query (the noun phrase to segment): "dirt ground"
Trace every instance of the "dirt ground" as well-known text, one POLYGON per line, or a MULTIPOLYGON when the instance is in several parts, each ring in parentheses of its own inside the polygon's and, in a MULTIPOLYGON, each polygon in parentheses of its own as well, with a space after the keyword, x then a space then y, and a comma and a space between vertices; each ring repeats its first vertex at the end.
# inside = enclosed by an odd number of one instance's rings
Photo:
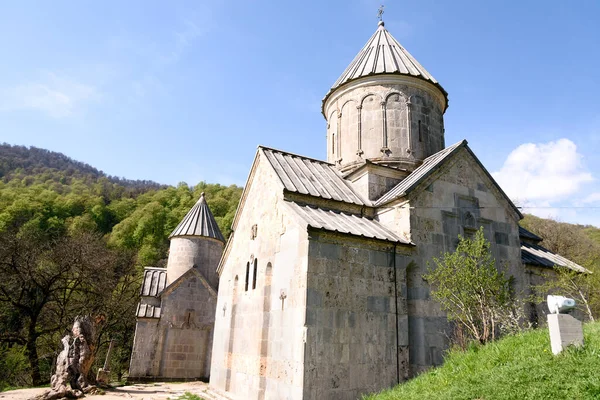
MULTIPOLYGON (((83 399, 106 400, 147 399, 159 399, 163 400, 170 399, 176 399, 186 392, 196 394, 203 398, 208 399, 212 397, 203 396, 203 392, 207 391, 208 385, 202 382, 188 382, 184 383, 160 383, 138 384, 120 387, 108 390, 104 395, 86 395, 83 399)), ((0 400, 28 400, 49 390, 49 388, 34 388, 32 389, 22 389, 4 392, 0 392, 0 400)))

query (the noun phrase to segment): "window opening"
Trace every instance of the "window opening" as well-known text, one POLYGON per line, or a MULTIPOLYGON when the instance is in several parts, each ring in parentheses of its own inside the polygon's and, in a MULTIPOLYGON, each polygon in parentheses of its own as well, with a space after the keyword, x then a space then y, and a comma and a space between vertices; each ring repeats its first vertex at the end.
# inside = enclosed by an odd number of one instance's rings
POLYGON ((246 266, 245 283, 245 291, 248 291, 249 282, 249 278, 250 264, 248 261, 246 266))
POLYGON ((253 289, 257 288, 256 287, 257 277, 257 259, 254 259, 253 277, 252 288, 253 289))
POLYGON ((332 154, 335 154, 335 134, 332 134, 332 146, 331 150, 332 154))
POLYGON ((418 138, 419 142, 422 142, 422 133, 421 124, 421 120, 418 120, 418 138))

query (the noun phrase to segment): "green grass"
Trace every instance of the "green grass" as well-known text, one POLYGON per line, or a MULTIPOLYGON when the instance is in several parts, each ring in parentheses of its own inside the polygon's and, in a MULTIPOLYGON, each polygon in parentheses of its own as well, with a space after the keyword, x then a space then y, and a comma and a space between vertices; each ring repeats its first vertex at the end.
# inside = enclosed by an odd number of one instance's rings
POLYGON ((465 352, 453 351, 449 353, 443 365, 393 389, 365 397, 366 400, 414 399, 490 400, 511 399, 600 399, 600 323, 584 324, 584 334, 585 346, 579 349, 571 347, 556 357, 551 353, 548 330, 542 329, 508 337, 485 346, 477 346, 465 352))

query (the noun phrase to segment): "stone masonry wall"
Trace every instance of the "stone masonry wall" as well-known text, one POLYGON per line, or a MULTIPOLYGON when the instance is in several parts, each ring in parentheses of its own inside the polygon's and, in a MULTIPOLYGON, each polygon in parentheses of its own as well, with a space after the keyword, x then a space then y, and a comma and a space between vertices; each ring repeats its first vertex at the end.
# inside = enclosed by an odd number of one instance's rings
POLYGON ((196 274, 189 273, 185 280, 171 291, 167 290, 163 296, 162 307, 161 324, 164 328, 164 336, 162 340, 162 351, 160 362, 159 376, 168 378, 189 379, 208 378, 210 374, 210 364, 216 304, 216 293, 207 287, 196 274))
POLYGON ((136 325, 135 337, 134 337, 132 353, 130 362, 129 377, 134 378, 144 377, 154 375, 153 370, 154 366, 153 361, 156 355, 159 336, 159 319, 149 318, 138 318, 136 325))
MULTIPOLYGON (((408 358, 408 320, 406 302, 406 255, 394 253, 394 245, 386 242, 372 241, 320 232, 311 232, 308 266, 304 399, 358 399, 360 395, 388 388, 407 378, 409 373, 408 358)), ((405 247, 399 250, 407 252, 409 248, 405 247)))
POLYGON ((445 147, 444 139, 443 110, 439 97, 432 95, 432 91, 439 92, 434 86, 423 87, 424 82, 408 77, 392 77, 386 76, 384 81, 378 76, 358 81, 332 95, 324 110, 328 124, 327 135, 327 160, 332 163, 341 161, 341 165, 361 163, 366 159, 383 161, 398 160, 421 160, 445 147))
POLYGON ((305 315, 307 250, 308 244, 306 229, 291 217, 284 200, 282 190, 275 175, 266 159, 260 160, 247 187, 248 193, 232 237, 228 245, 230 250, 225 259, 220 279, 210 384, 242 399, 302 399, 304 345, 303 336, 305 315), (253 269, 256 262, 256 275, 253 269))
POLYGON ((421 278, 433 265, 432 258, 455 250, 459 235, 471 235, 482 225, 499 267, 515 278, 515 293, 524 293, 528 288, 528 279, 525 275, 521 262, 517 214, 513 211, 466 149, 462 150, 409 194, 408 202, 401 200, 395 205, 379 210, 379 221, 406 235, 406 210, 410 209, 410 227, 409 238, 418 246, 407 268, 407 287, 409 324, 411 373, 415 374, 443 362, 443 353, 448 346, 448 337, 452 332, 444 314, 437 303, 431 299, 429 285, 421 278))
POLYGON ((216 292, 200 279, 198 272, 189 270, 180 282, 164 291, 161 297, 161 318, 138 318, 129 373, 131 379, 149 380, 166 379, 209 379, 216 300, 216 292))

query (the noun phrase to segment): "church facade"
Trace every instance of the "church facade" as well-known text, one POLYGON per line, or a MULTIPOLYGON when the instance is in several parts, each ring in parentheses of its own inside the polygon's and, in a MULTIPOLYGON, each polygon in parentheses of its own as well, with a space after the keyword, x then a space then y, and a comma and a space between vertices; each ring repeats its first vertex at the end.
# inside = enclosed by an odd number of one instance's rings
POLYGON ((446 147, 443 117, 448 105, 448 95, 441 85, 397 42, 380 21, 378 29, 325 96, 322 111, 327 123, 327 162, 259 146, 232 226, 233 230, 218 267, 219 287, 216 308, 210 384, 238 399, 357 399, 360 395, 392 386, 442 362, 451 328, 438 304, 431 299, 429 285, 422 279, 435 257, 455 249, 459 235, 469 236, 482 226, 499 265, 514 278, 515 292, 525 294, 555 264, 581 268, 541 248, 538 238, 518 226, 521 214, 464 141, 446 147))
POLYGON ((223 250, 224 239, 202 193, 201 197, 171 234, 169 256, 166 268, 145 268, 141 291, 141 300, 137 308, 137 319, 128 379, 132 381, 181 380, 209 379, 215 312, 218 284, 216 269, 223 250))

